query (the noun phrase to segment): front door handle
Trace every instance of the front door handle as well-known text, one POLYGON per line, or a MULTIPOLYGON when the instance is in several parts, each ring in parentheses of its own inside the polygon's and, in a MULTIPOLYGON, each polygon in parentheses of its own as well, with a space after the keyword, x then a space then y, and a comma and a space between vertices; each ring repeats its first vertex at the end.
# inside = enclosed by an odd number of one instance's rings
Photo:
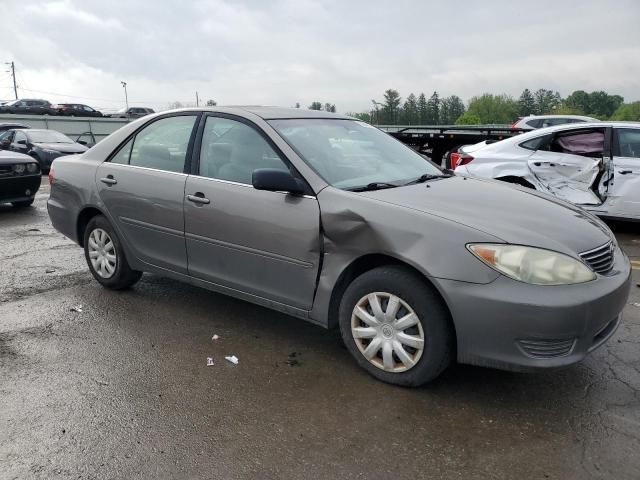
POLYGON ((618 173, 624 175, 633 173, 633 171, 631 170, 619 170, 618 173))
POLYGON ((191 195, 187 195, 187 199, 192 202, 198 204, 209 204, 210 200, 204 197, 204 194, 200 192, 195 193, 197 194, 191 195))
POLYGON ((117 180, 111 175, 106 176, 108 177, 104 177, 100 179, 101 182, 108 185, 113 185, 117 184, 117 180))

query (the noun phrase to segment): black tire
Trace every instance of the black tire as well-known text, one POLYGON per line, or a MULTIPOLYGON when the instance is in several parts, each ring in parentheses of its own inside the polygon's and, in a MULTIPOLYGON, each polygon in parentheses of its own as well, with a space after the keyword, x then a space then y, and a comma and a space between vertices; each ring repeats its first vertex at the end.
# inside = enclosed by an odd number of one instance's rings
POLYGON ((32 199, 22 201, 12 202, 12 205, 17 208, 26 208, 31 206, 34 202, 34 198, 30 198, 32 199))
POLYGON ((142 272, 131 269, 127 261, 125 253, 120 240, 114 229, 106 218, 101 215, 95 215, 88 223, 84 233, 83 243, 86 261, 93 276, 102 286, 109 289, 120 290, 128 288, 134 285, 142 277, 142 272), (109 278, 105 278, 98 273, 93 266, 90 258, 89 243, 89 238, 94 230, 101 229, 105 231, 112 241, 115 248, 116 256, 116 261, 115 270, 109 278))
MULTIPOLYGON (((348 286, 341 300, 339 311, 339 326, 344 343, 359 365, 377 379, 391 384, 415 387, 430 382, 449 366, 455 356, 455 336, 452 326, 448 309, 436 292, 420 275, 400 266, 388 266, 374 269, 359 276, 348 286), (370 362, 363 354, 356 343, 351 330, 352 312, 360 300, 367 295, 374 292, 385 292, 397 296, 412 308, 416 315, 424 333, 424 350, 414 366, 402 372, 394 372, 386 371, 370 362)), ((399 357, 394 353, 394 359, 399 362, 399 357)))

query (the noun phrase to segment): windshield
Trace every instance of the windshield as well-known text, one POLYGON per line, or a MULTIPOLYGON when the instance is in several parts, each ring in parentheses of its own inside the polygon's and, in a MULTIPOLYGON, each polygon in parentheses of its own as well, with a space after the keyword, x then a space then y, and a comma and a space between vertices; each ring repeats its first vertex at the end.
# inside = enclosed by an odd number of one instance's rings
POLYGON ((269 122, 303 159, 312 168, 330 185, 343 189, 352 189, 374 184, 390 184, 387 186, 398 186, 417 179, 424 175, 442 175, 440 169, 423 157, 385 133, 370 125, 359 121, 334 119, 287 119, 285 120, 273 120, 269 122))
POLYGON ((63 134, 59 132, 51 130, 38 130, 36 131, 29 131, 27 135, 32 143, 74 143, 70 138, 63 134))

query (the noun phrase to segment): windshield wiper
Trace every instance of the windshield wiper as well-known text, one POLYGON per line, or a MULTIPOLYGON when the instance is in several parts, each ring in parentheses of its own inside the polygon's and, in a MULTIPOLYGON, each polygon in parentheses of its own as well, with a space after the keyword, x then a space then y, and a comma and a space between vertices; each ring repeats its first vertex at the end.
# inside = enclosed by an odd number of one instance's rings
POLYGON ((451 176, 452 175, 444 174, 437 174, 425 173, 416 179, 411 181, 404 184, 402 185, 411 185, 416 184, 423 183, 427 181, 436 179, 447 178, 451 176))
POLYGON ((366 185, 348 188, 346 190, 354 192, 360 192, 392 188, 398 187, 399 185, 391 183, 385 182, 372 182, 366 185))

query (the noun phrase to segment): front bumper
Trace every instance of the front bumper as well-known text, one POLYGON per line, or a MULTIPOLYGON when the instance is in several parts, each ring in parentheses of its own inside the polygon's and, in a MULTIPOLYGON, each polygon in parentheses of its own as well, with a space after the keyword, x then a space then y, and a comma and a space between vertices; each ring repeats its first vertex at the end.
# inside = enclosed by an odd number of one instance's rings
POLYGON ((41 182, 41 174, 39 173, 32 175, 23 175, 1 178, 0 179, 0 203, 8 203, 29 200, 34 197, 37 191, 39 190, 41 182))
POLYGON ((564 366, 580 361, 592 351, 603 344, 616 331, 621 319, 621 313, 628 299, 631 268, 628 259, 617 246, 613 269, 607 276, 598 275, 596 280, 582 284, 562 286, 539 286, 526 284, 501 276, 490 284, 482 285, 449 280, 436 280, 449 306, 456 330, 458 362, 514 370, 525 370, 539 368, 564 366))

